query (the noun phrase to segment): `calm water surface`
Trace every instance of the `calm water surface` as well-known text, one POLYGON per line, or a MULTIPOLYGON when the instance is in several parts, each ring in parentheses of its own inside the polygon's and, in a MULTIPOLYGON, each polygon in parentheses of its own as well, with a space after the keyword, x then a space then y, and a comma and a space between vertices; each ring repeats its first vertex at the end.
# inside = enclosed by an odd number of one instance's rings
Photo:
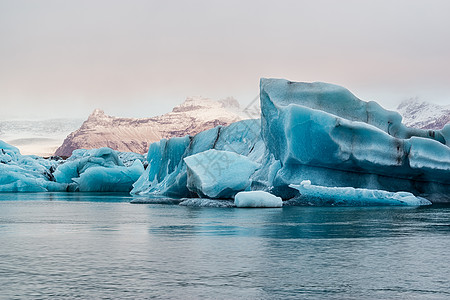
POLYGON ((277 209, 198 208, 156 204, 129 204, 131 196, 115 194, 0 194, 0 299, 78 298, 83 299, 143 299, 160 298, 183 299, 444 299, 450 299, 450 207, 404 208, 383 207, 369 208, 340 208, 288 207, 277 209))

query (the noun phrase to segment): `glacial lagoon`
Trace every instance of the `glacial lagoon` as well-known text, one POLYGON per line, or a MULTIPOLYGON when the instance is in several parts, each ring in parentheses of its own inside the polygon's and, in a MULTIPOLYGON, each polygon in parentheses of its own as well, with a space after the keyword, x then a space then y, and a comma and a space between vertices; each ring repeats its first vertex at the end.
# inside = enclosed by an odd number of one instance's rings
POLYGON ((0 193, 0 299, 78 298, 83 299, 149 299, 153 298, 178 299, 445 299, 450 298, 450 206, 410 207, 288 207, 269 209, 254 209, 190 207, 176 205, 176 200, 166 204, 129 204, 133 198, 127 194, 77 193, 0 193))

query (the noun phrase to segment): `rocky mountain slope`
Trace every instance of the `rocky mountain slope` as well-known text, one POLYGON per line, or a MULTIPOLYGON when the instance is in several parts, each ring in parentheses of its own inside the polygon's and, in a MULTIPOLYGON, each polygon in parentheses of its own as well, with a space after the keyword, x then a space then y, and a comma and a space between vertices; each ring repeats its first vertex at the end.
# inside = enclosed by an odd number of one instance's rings
POLYGON ((173 108, 172 112, 159 116, 148 118, 120 118, 106 115, 102 110, 96 109, 82 125, 79 129, 68 135, 61 146, 56 150, 55 155, 64 156, 70 156, 74 149, 88 149, 106 147, 121 151, 129 151, 145 154, 148 150, 148 145, 163 138, 179 137, 187 135, 192 135, 219 125, 227 125, 239 120, 249 118, 241 110, 238 102, 232 98, 219 101, 198 97, 189 97, 181 104, 173 108))
POLYGON ((434 130, 443 128, 447 123, 450 123, 450 106, 442 106, 434 104, 427 102, 420 101, 416 98, 406 100, 399 104, 397 111, 402 115, 404 124, 409 127, 424 129, 432 129, 434 130))

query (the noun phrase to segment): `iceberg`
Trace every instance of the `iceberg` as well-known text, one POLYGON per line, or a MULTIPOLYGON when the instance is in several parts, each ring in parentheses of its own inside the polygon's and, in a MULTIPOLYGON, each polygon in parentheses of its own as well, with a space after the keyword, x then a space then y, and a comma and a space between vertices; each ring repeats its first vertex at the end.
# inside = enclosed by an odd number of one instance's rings
POLYGON ((100 166, 96 167, 92 167, 81 173, 79 177, 71 179, 78 185, 78 190, 82 192, 129 192, 131 189, 133 184, 140 176, 144 170, 142 163, 137 159, 130 167, 120 166, 109 168, 100 166))
POLYGON ((72 184, 71 190, 76 190, 84 192, 128 192, 132 189, 132 185, 137 181, 144 171, 143 160, 143 156, 135 153, 121 153, 110 148, 105 147, 103 148, 89 150, 83 149, 75 150, 70 158, 64 163, 58 166, 53 175, 58 183, 72 184))
POLYGON ((428 198, 434 202, 449 202, 450 195, 450 125, 440 130, 425 130, 409 128, 402 124, 402 118, 398 113, 386 110, 376 103, 362 101, 345 88, 327 83, 299 83, 281 79, 263 79, 260 84, 261 119, 240 121, 225 127, 221 126, 202 132, 194 136, 164 140, 150 145, 148 156, 149 166, 133 187, 132 193, 181 197, 231 197, 240 190, 265 191, 286 200, 299 196, 299 191, 291 185, 309 179, 313 186, 378 190, 389 192, 408 192, 414 195, 428 198), (201 170, 200 163, 193 161, 195 157, 202 157, 204 162, 209 154, 201 154, 212 149, 218 151, 226 151, 246 157, 248 161, 241 166, 249 166, 248 162, 252 162, 259 167, 246 170, 240 186, 234 182, 240 188, 224 187, 228 179, 235 178, 236 170, 229 168, 230 177, 217 182, 206 170, 201 170))
POLYGON ((404 191, 433 198, 436 201, 449 201, 447 196, 450 189, 450 151, 445 128, 440 131, 412 129, 404 126, 398 113, 387 111, 374 102, 364 102, 342 87, 324 83, 298 83, 277 79, 261 79, 261 134, 268 150, 280 164, 280 168, 276 173, 272 181, 272 191, 286 199, 293 197, 295 193, 288 185, 310 179, 313 185, 333 187, 352 187, 384 190, 393 192, 404 191))
MULTIPOLYGON (((262 78, 260 82, 261 119, 250 119, 236 122, 226 126, 218 126, 194 135, 161 140, 150 145, 146 158, 136 153, 122 153, 106 148, 73 151, 72 156, 65 161, 50 160, 32 156, 24 156, 13 146, 0 141, 0 191, 129 191, 133 194, 177 198, 225 198, 232 199, 241 192, 267 192, 284 200, 304 198, 313 191, 327 191, 337 202, 343 201, 341 195, 349 195, 355 199, 359 197, 368 197, 365 202, 375 203, 371 195, 379 196, 381 203, 425 203, 420 196, 435 202, 450 202, 450 124, 439 130, 423 130, 405 127, 398 113, 386 110, 376 103, 362 101, 345 88, 330 84, 317 82, 313 83, 292 82, 287 80, 262 78), (295 185, 308 179, 312 184, 295 185)), ((358 201, 349 200, 345 203, 357 203, 358 201)))
POLYGON ((197 190, 193 191, 193 187, 191 184, 191 191, 188 187, 188 170, 184 158, 212 149, 231 152, 247 157, 252 161, 258 163, 258 159, 264 154, 265 148, 260 136, 260 124, 259 120, 250 119, 236 122, 226 127, 220 126, 201 132, 194 136, 179 137, 168 139, 164 139, 150 145, 147 157, 149 166, 133 186, 132 194, 139 195, 158 195, 181 198, 197 197, 197 190))
POLYGON ((0 192, 45 192, 49 191, 60 192, 71 191, 100 192, 104 191, 111 192, 121 191, 126 192, 130 191, 134 182, 139 178, 144 171, 143 162, 146 158, 139 154, 127 152, 123 153, 107 148, 94 149, 90 150, 81 149, 74 151, 72 156, 65 161, 58 159, 45 159, 41 157, 30 155, 21 155, 18 149, 0 140, 0 192))
POLYGON ((324 205, 337 206, 376 206, 380 205, 387 206, 414 206, 431 205, 430 201, 424 198, 415 196, 408 192, 391 192, 379 190, 375 190, 347 187, 325 187, 312 185, 308 179, 300 183, 300 185, 291 184, 290 187, 299 191, 301 195, 296 200, 289 200, 290 204, 298 204, 324 206, 324 205))
POLYGON ((273 195, 267 192, 261 191, 246 191, 235 194, 234 203, 236 207, 245 208, 278 208, 283 206, 283 202, 281 198, 273 195))
POLYGON ((187 168, 187 186, 189 190, 203 197, 214 198, 231 198, 237 193, 245 190, 249 188, 251 184, 250 177, 260 165, 256 163, 245 156, 233 152, 213 149, 209 150, 184 158, 187 168))
POLYGON ((68 184, 55 182, 55 179, 52 173, 56 169, 60 162, 56 160, 48 159, 32 155, 22 155, 17 148, 2 141, 0 141, 0 192, 35 192, 58 191, 66 191, 68 187, 68 184))

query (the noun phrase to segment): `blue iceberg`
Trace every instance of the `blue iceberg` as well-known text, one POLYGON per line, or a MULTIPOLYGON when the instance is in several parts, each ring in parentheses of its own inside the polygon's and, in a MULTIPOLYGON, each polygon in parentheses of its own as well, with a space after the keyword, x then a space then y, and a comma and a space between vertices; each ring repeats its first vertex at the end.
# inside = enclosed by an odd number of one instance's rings
POLYGON ((424 198, 415 196, 411 193, 407 192, 391 192, 379 190, 364 189, 349 187, 328 187, 312 185, 310 181, 306 180, 297 185, 291 184, 290 186, 300 192, 300 196, 296 199, 289 200, 290 205, 296 205, 329 206, 376 206, 380 205, 387 206, 414 206, 431 205, 430 201, 424 198))
POLYGON ((66 191, 68 187, 68 184, 62 183, 57 183, 52 173, 60 163, 60 161, 48 159, 32 155, 21 155, 20 151, 15 147, 8 144, 0 140, 0 192, 35 192, 58 191, 66 191))
POLYGON ((448 201, 447 195, 450 189, 450 152, 448 135, 445 127, 442 131, 422 130, 408 128, 401 123, 401 117, 398 113, 387 111, 374 102, 365 102, 360 100, 344 88, 324 83, 297 83, 276 79, 261 79, 262 135, 268 150, 281 165, 274 178, 272 189, 285 198, 293 196, 289 186, 310 179, 313 185, 333 187, 348 187, 377 189, 389 191, 406 191, 432 198, 436 201, 448 201))
POLYGON ((144 157, 139 154, 126 152, 122 153, 108 148, 104 148, 89 150, 80 149, 74 151, 73 155, 65 161, 59 158, 49 159, 31 155, 22 155, 18 149, 0 140, 0 192, 49 192, 84 191, 89 192, 114 191, 129 192, 133 184, 144 172, 144 157))
MULTIPOLYGON (((293 187, 308 179, 313 186, 378 190, 388 192, 407 192, 439 202, 449 201, 450 187, 450 125, 436 131, 409 128, 401 123, 402 118, 398 113, 386 110, 375 102, 364 102, 343 87, 324 83, 297 83, 279 79, 260 79, 261 120, 240 121, 225 127, 219 127, 191 136, 160 141, 151 145, 148 154, 149 167, 135 184, 132 193, 185 197, 222 197, 225 186, 235 186, 233 174, 239 173, 233 168, 228 169, 230 176, 222 178, 215 186, 210 186, 206 194, 202 183, 208 181, 206 173, 201 175, 192 157, 201 157, 201 153, 212 149, 236 153, 259 166, 248 172, 241 179, 244 190, 269 192, 286 200, 299 196, 299 190, 293 187)), ((230 188, 226 198, 243 188, 230 188)))
MULTIPOLYGON (((220 126, 201 132, 194 136, 188 136, 169 139, 164 139, 150 145, 147 158, 149 166, 135 184, 131 193, 138 195, 162 195, 170 197, 186 198, 193 197, 205 196, 206 194, 196 187, 192 178, 188 186, 188 168, 185 159, 189 161, 188 157, 213 149, 221 151, 225 151, 242 156, 248 157, 249 164, 259 164, 259 160, 264 153, 265 149, 260 136, 260 124, 259 120, 244 120, 232 124, 226 127, 220 126)), ((228 192, 223 194, 227 197, 232 197, 235 192, 228 192)), ((246 188, 249 178, 248 176, 244 181, 243 185, 246 188)), ((222 175, 224 176, 232 170, 228 169, 222 175)), ((211 197, 218 197, 212 193, 211 197)), ((194 171, 190 173, 194 176, 194 171)))
POLYGON ((143 156, 135 153, 121 153, 110 148, 105 147, 103 148, 89 150, 81 149, 75 150, 70 158, 58 167, 53 174, 57 182, 62 183, 71 184, 71 190, 75 191, 90 192, 129 192, 132 188, 132 186, 144 171, 143 160, 143 156))

